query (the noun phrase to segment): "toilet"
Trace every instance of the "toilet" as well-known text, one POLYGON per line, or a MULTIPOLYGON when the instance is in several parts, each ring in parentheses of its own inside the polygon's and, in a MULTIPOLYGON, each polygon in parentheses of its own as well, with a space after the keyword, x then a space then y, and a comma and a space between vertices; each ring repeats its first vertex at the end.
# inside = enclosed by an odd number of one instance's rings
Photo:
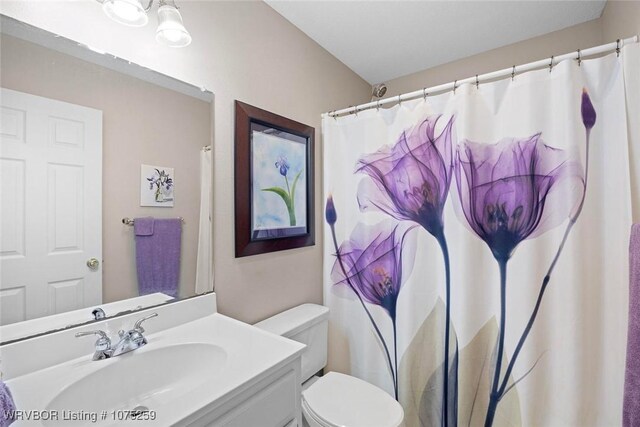
POLYGON ((379 388, 355 377, 335 372, 330 372, 322 376, 315 375, 326 366, 327 358, 327 339, 329 308, 314 304, 304 304, 278 314, 254 325, 269 332, 303 343, 307 346, 302 355, 302 399, 301 404, 305 427, 397 427, 402 425, 404 413, 400 404, 388 394, 379 388))

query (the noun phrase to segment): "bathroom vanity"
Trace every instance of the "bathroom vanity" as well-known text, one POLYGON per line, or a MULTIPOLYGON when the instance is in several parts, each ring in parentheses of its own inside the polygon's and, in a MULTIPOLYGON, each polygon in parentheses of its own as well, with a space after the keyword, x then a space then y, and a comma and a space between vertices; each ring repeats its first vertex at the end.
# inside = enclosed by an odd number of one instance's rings
POLYGON ((12 391, 17 408, 25 413, 14 425, 71 425, 75 426, 94 425, 114 426, 130 423, 140 425, 141 420, 148 420, 147 425, 268 427, 301 425, 301 355, 304 345, 277 336, 217 313, 211 313, 211 307, 215 307, 215 294, 209 294, 146 310, 6 345, 0 348, 6 382, 12 391), (113 337, 116 330, 131 328, 137 320, 153 313, 159 315, 144 322, 144 335, 148 343, 133 351, 103 360, 93 360, 95 337, 75 337, 78 333, 100 330, 113 337), (37 421, 24 419, 29 415, 42 418, 37 421), (131 420, 134 410, 141 419, 131 420), (33 358, 25 358, 24 354, 32 354, 33 358))

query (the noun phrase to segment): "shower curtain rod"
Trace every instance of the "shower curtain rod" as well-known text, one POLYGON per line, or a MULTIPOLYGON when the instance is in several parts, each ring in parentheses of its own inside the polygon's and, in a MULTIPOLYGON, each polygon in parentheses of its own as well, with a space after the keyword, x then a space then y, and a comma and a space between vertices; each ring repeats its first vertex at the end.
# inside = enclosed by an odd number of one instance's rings
POLYGON ((518 73, 539 69, 547 67, 552 70, 553 66, 559 62, 569 59, 578 59, 579 62, 585 57, 596 55, 611 51, 615 51, 619 53, 621 48, 625 45, 638 42, 638 35, 624 39, 619 39, 614 42, 558 56, 553 56, 549 59, 545 59, 492 72, 423 89, 380 100, 349 107, 324 113, 322 117, 336 117, 345 115, 356 114, 361 111, 374 108, 379 108, 385 105, 411 100, 439 93, 443 93, 451 90, 455 91, 460 85, 470 83, 476 84, 509 76, 514 77, 518 73))

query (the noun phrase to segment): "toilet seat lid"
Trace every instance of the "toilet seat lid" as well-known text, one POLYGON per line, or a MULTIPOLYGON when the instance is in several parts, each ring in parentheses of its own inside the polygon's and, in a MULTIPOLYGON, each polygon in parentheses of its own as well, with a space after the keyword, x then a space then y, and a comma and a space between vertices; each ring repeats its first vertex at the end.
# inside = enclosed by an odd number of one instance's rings
POLYGON ((400 425, 404 417, 403 409, 400 404, 384 391, 373 385, 354 377, 334 372, 330 372, 318 380, 302 393, 303 402, 308 410, 312 411, 314 416, 330 426, 359 427, 396 427, 400 425))

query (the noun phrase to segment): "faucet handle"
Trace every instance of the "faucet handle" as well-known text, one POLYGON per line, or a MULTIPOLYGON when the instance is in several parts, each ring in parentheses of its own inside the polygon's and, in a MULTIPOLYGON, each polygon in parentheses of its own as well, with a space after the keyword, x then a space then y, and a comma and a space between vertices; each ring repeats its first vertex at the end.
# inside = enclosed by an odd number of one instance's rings
POLYGON ((103 331, 99 330, 95 330, 91 331, 77 332, 74 337, 80 337, 94 335, 99 335, 101 340, 102 339, 108 339, 108 338, 107 334, 103 331))
POLYGON ((157 313, 153 313, 149 315, 142 318, 135 322, 133 330, 138 331, 136 332, 142 333, 146 330, 141 326, 143 322, 147 320, 158 316, 158 314, 157 313))
POLYGON ((111 341, 107 334, 103 331, 99 330, 92 331, 79 332, 75 334, 76 338, 93 335, 99 335, 99 337, 95 344, 96 346, 96 350, 104 351, 110 349, 111 345, 111 341))

